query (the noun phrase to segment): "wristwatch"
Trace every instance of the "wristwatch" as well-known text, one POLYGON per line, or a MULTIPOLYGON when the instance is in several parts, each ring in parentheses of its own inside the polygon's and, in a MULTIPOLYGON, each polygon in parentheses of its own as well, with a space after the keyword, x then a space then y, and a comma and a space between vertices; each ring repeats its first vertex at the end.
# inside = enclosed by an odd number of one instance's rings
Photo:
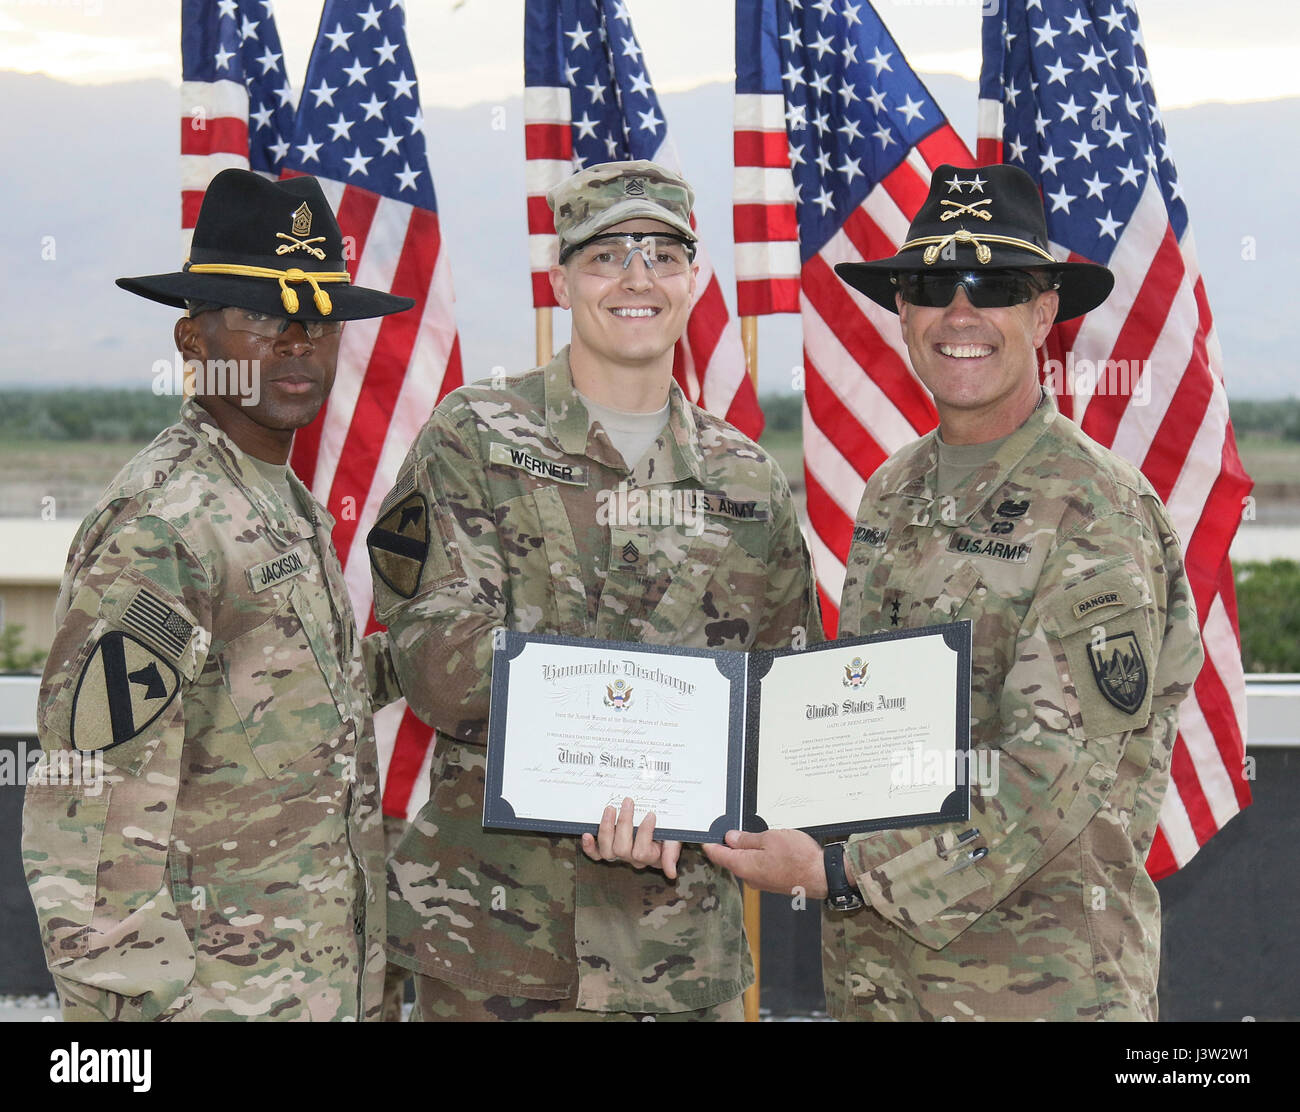
POLYGON ((844 864, 845 842, 828 844, 824 849, 824 864, 828 887, 826 903, 829 908, 836 911, 844 912, 856 910, 862 907, 864 902, 856 885, 848 883, 844 864))

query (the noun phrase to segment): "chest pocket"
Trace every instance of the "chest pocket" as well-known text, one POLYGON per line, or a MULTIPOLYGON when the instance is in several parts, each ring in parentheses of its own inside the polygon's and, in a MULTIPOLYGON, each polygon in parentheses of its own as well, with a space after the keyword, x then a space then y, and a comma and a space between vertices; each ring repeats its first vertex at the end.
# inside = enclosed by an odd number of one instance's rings
POLYGON ((1052 589, 1041 602, 1042 625, 1053 641, 1059 665, 1063 663, 1066 705, 1074 728, 1083 740, 1142 729, 1149 720, 1155 664, 1153 622, 1155 611, 1149 585, 1132 557, 1126 557, 1052 589))
POLYGON ((719 516, 705 516, 696 536, 678 529, 666 543, 686 546, 684 554, 674 550, 658 553, 660 578, 666 585, 648 613, 649 629, 643 639, 665 644, 679 639, 683 643, 732 650, 748 650, 765 616, 761 609, 768 578, 766 545, 769 538, 764 523, 738 522, 719 516))
POLYGON ((230 643, 223 662, 228 690, 258 765, 266 776, 273 777, 325 741, 336 736, 342 724, 341 703, 332 689, 343 681, 330 639, 325 617, 314 612, 300 583, 293 583, 283 604, 269 619, 230 643))
MULTIPOLYGON (((918 588, 913 592, 902 625, 914 628, 957 621, 963 618, 976 616, 971 610, 972 605, 984 591, 979 569, 968 561, 951 571, 940 561, 936 561, 930 574, 923 569, 919 572, 918 588)), ((897 593, 887 588, 884 600, 886 617, 891 617, 897 593)), ((902 593, 909 593, 905 583, 902 593)))

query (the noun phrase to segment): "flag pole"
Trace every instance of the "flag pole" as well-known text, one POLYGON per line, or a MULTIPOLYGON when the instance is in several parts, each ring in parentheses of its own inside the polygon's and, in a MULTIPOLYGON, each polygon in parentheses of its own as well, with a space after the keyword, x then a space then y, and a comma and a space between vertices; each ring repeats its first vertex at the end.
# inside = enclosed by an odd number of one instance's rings
POLYGON ((535 308, 535 331, 536 365, 540 367, 549 363, 553 357, 552 310, 548 307, 535 308))
POLYGON ((744 352, 747 370, 757 396, 758 388, 758 354, 757 350, 758 338, 758 316, 740 316, 741 339, 744 352))
MULTIPOLYGON (((759 1016, 761 985, 761 940, 760 919, 761 905, 760 892, 742 883, 743 907, 743 921, 749 944, 755 972, 755 982, 743 995, 744 1017, 746 1022, 758 1022, 759 1016)), ((747 370, 757 395, 758 343, 758 318, 754 315, 740 317, 741 338, 747 370)))

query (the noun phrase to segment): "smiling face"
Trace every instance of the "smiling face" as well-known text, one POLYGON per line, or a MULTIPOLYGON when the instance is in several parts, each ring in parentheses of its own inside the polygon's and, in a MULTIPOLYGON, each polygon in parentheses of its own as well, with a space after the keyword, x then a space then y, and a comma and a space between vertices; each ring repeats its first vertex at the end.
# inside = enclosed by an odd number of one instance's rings
POLYGON ((211 311, 178 320, 174 337, 184 359, 197 359, 207 367, 210 361, 246 361, 246 366, 257 370, 241 374, 211 375, 195 395, 219 426, 244 451, 268 462, 285 462, 295 430, 312 422, 327 398, 334 382, 341 332, 330 333, 312 340, 299 322, 295 322, 273 339, 226 327, 221 311, 211 311), (251 373, 254 389, 246 390, 251 373))
MULTIPOLYGON (((593 368, 613 367, 651 369, 671 368, 673 346, 685 329, 696 284, 697 267, 693 265, 680 275, 662 276, 648 268, 640 254, 634 254, 626 268, 619 270, 617 277, 609 278, 583 271, 578 264, 581 251, 565 263, 551 268, 550 279, 559 305, 571 310, 571 362, 593 368)), ((667 224, 651 219, 624 220, 601 233, 655 233, 678 234, 667 224)))
POLYGON ((1001 438, 1017 428, 1033 410, 1040 396, 1034 351, 1043 342, 1055 318, 1058 301, 1056 291, 1044 291, 1028 303, 1004 308, 980 309, 971 304, 964 288, 958 286, 950 304, 942 308, 916 306, 897 298, 900 325, 914 371, 934 397, 946 443, 977 443, 1001 438))

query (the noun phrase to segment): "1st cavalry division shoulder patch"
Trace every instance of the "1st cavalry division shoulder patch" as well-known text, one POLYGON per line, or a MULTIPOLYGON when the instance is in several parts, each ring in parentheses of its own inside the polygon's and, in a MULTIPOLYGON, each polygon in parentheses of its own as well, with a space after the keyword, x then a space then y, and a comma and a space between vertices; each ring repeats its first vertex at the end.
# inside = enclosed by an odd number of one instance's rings
POLYGON ((366 537, 373 568, 382 581, 403 598, 414 598, 428 556, 429 534, 427 503, 422 494, 413 493, 394 504, 379 520, 366 537))
POLYGON ((71 742, 77 750, 91 751, 108 749, 136 737, 155 721, 176 695, 179 685, 179 674, 169 661, 142 642, 122 631, 112 631, 101 637, 82 671, 73 700, 71 731, 71 742))

